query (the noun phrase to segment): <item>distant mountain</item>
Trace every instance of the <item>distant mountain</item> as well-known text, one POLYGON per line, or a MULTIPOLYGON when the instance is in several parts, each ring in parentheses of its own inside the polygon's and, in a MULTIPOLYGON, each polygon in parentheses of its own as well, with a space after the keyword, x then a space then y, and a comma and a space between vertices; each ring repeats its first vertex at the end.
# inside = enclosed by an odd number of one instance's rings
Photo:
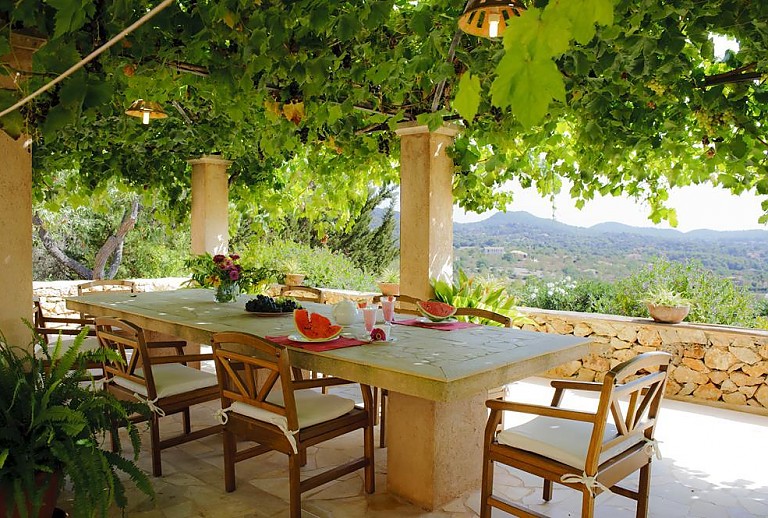
MULTIPOLYGON (((496 214, 480 222, 454 224, 454 253, 456 264, 470 274, 487 273, 497 277, 520 279, 532 276, 558 279, 564 277, 615 280, 661 256, 676 261, 695 260, 717 273, 758 292, 768 292, 768 230, 728 231, 698 230, 683 233, 677 230, 630 226, 618 223, 602 223, 588 228, 576 227, 523 212, 508 212, 496 214)), ((378 224, 384 211, 378 209, 374 215, 374 224, 378 224)), ((400 213, 396 213, 397 231, 399 232, 400 213)))

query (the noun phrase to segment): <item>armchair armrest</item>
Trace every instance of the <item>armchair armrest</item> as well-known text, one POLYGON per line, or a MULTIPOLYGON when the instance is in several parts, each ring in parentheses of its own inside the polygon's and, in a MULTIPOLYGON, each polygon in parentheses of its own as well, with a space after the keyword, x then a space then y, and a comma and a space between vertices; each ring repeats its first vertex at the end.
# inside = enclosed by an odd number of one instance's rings
POLYGON ((577 390, 593 391, 600 392, 604 384, 596 382, 590 382, 567 380, 553 380, 550 384, 553 388, 577 390))
POLYGON ((213 353, 207 354, 186 354, 178 355, 156 356, 151 356, 149 360, 151 365, 155 365, 177 363, 182 363, 200 361, 213 360, 213 353))
POLYGON ((560 418, 586 422, 594 422, 596 414, 588 412, 569 410, 556 407, 519 403, 507 401, 494 400, 486 400, 486 406, 493 412, 508 411, 560 418))
POLYGON ((337 377, 322 377, 324 378, 293 380, 294 387, 298 390, 312 388, 324 387, 350 384, 354 384, 358 383, 337 377))

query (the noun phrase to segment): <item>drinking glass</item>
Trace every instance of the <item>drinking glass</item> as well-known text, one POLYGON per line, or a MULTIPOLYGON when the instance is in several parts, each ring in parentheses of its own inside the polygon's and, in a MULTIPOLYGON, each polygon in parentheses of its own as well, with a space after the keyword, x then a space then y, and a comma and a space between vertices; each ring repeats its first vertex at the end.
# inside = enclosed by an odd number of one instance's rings
POLYGON ((363 310, 364 322, 365 328, 368 333, 372 331, 375 325, 376 320, 377 308, 376 306, 366 306, 363 310))
POLYGON ((384 321, 389 324, 394 320, 394 316, 395 308, 396 301, 394 297, 386 297, 381 299, 382 310, 383 314, 384 321))

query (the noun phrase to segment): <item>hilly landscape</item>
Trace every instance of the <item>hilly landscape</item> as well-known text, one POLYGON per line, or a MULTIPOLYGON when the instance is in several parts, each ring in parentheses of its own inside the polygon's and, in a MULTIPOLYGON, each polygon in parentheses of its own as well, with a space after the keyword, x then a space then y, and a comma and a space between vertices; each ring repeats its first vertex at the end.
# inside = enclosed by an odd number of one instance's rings
POLYGON ((754 292, 763 293, 768 292, 768 231, 757 230, 741 231, 698 230, 684 233, 676 230, 634 227, 616 223, 602 223, 589 228, 576 227, 534 216, 526 212, 498 213, 487 220, 474 223, 454 224, 454 244, 456 265, 473 274, 485 274, 519 280, 532 276, 548 279, 560 279, 567 276, 577 279, 597 279, 612 281, 625 276, 632 270, 650 262, 654 257, 662 256, 675 261, 696 260, 719 275, 730 278, 754 292))
POLYGON ((675 261, 696 260, 720 275, 729 278, 755 292, 768 292, 768 231, 759 230, 739 231, 698 230, 684 233, 676 230, 634 227, 617 223, 602 223, 589 228, 576 227, 534 216, 526 212, 510 212, 497 214, 481 222, 454 225, 455 263, 469 273, 489 274, 512 279, 523 279, 530 276, 555 279, 570 276, 575 279, 597 278, 612 281, 627 275, 629 271, 648 263, 655 257, 662 256, 675 261))

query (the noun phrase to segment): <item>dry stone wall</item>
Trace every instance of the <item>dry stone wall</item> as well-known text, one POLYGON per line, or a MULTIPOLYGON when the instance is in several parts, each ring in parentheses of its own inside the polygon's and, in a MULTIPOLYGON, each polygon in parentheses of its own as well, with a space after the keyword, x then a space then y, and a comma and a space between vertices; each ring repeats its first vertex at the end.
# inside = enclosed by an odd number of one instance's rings
POLYGON ((682 324, 673 325, 656 323, 649 319, 627 318, 618 316, 538 310, 534 308, 522 308, 537 324, 524 327, 530 330, 587 337, 597 344, 601 344, 600 350, 578 361, 570 362, 545 373, 550 377, 563 377, 591 381, 601 381, 606 371, 618 364, 644 352, 663 351, 670 353, 673 357, 667 389, 667 397, 735 407, 749 407, 753 410, 768 415, 768 332, 712 325, 682 324))

